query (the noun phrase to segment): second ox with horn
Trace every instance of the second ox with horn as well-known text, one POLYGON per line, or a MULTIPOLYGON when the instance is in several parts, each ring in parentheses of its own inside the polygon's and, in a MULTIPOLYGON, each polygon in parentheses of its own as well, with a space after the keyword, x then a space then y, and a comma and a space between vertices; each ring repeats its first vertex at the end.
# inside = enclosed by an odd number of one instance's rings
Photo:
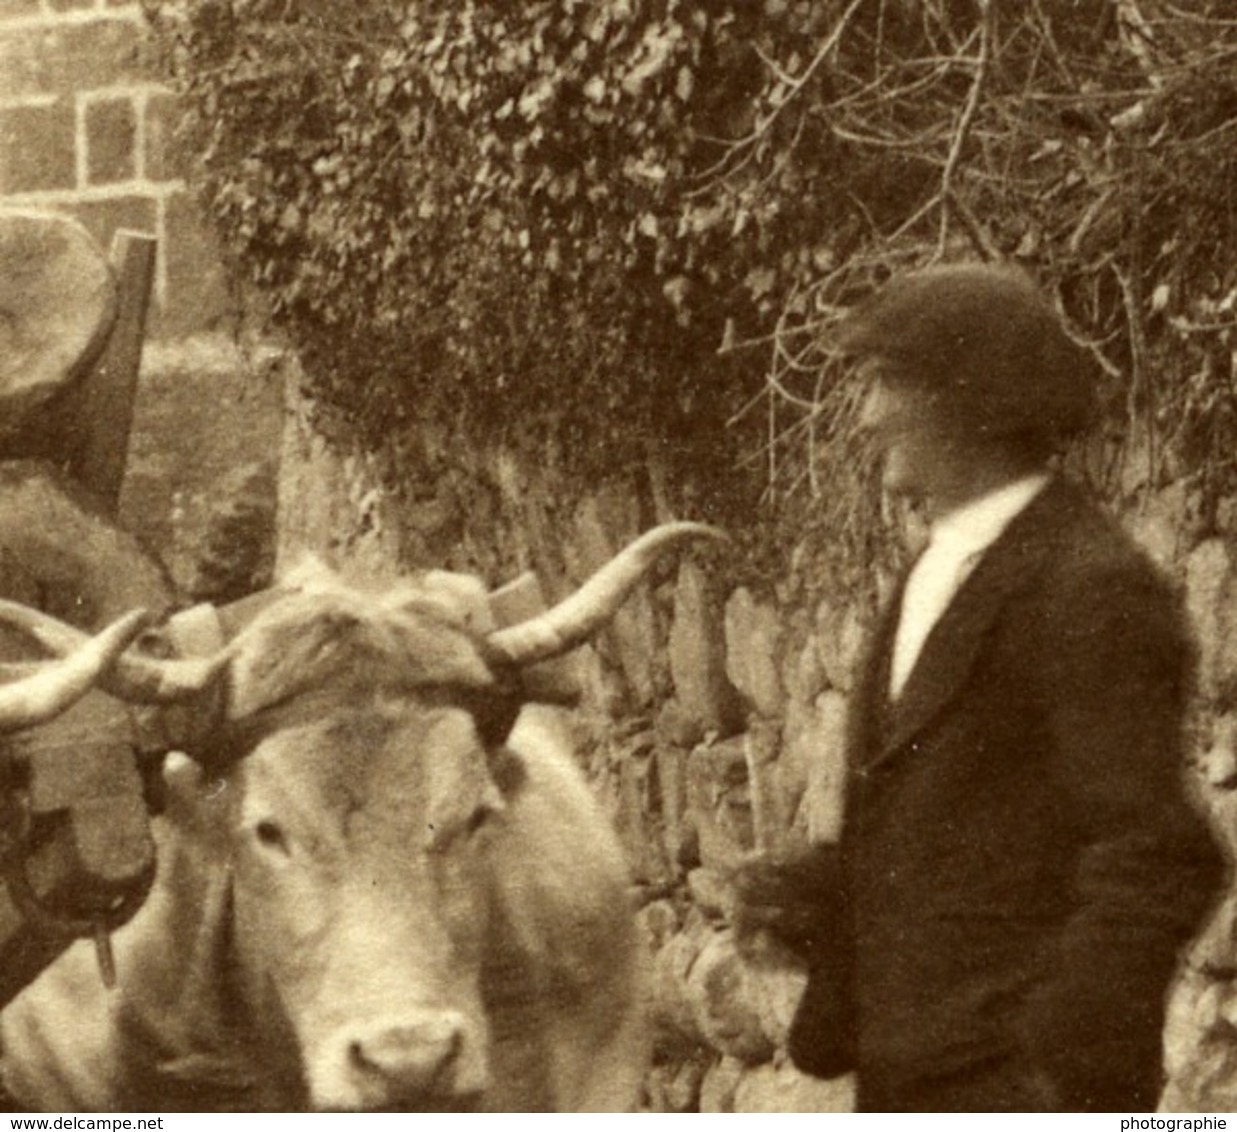
MULTIPOLYGON (((457 575, 437 575, 402 593, 367 597, 329 578, 276 598, 233 638, 222 660, 156 662, 130 651, 108 674, 108 687, 141 698, 174 698, 193 691, 216 704, 215 723, 194 751, 206 772, 175 755, 168 761, 168 811, 158 824, 159 873, 148 903, 114 941, 119 987, 109 994, 99 983, 90 949, 73 948, 4 1013, 5 1084, 22 1104, 42 1110, 377 1109, 616 1110, 635 1103, 647 1056, 640 955, 621 850, 566 747, 543 722, 523 714, 522 675, 529 666, 574 647, 602 626, 663 550, 714 532, 685 522, 656 529, 629 547, 568 600, 536 618, 503 630, 488 625, 484 595, 457 575)), ((78 642, 64 627, 27 616, 25 628, 59 651, 78 642)))

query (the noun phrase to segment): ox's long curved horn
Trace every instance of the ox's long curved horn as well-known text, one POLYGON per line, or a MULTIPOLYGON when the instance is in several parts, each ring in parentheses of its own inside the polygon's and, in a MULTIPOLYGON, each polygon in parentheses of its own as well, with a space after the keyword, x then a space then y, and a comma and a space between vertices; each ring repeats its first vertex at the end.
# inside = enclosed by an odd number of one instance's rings
POLYGON ((58 661, 48 662, 32 674, 0 687, 0 732, 7 732, 47 722, 66 710, 95 686, 101 676, 148 625, 150 616, 142 609, 126 615, 58 661))
POLYGON ((674 522, 661 525, 647 532, 621 551, 571 595, 541 615, 490 634, 486 641, 511 664, 526 665, 560 655, 582 643, 611 619, 634 586, 644 578, 664 552, 696 539, 726 540, 726 536, 714 527, 694 522, 674 522))
MULTIPOLYGON (((215 681, 230 655, 226 650, 207 659, 165 660, 133 653, 123 653, 99 673, 98 686, 120 699, 143 704, 164 704, 179 701, 201 693, 215 681)), ((65 658, 91 640, 84 632, 49 615, 12 601, 0 600, 0 621, 22 630, 55 655, 65 658)))

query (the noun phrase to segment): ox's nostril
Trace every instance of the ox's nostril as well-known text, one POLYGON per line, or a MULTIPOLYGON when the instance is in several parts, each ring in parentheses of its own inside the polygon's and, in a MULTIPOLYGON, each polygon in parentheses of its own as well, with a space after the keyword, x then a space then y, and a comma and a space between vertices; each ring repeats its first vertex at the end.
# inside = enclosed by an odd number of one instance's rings
POLYGON ((463 1024, 456 1014, 444 1015, 420 1021, 388 1026, 352 1041, 349 1046, 349 1056, 353 1067, 368 1076, 378 1078, 395 1093, 405 1092, 450 1091, 453 1086, 453 1071, 463 1048, 463 1024))

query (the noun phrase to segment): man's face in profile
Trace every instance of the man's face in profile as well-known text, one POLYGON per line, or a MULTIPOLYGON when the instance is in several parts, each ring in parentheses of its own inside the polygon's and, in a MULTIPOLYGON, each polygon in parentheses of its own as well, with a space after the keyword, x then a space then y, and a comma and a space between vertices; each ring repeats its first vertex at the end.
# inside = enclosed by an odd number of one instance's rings
POLYGON ((867 390, 859 412, 859 424, 867 442, 882 459, 882 487, 890 496, 916 502, 934 498, 949 498, 963 471, 966 449, 965 439, 956 420, 943 410, 940 395, 915 384, 891 378, 877 362, 866 367, 867 390))

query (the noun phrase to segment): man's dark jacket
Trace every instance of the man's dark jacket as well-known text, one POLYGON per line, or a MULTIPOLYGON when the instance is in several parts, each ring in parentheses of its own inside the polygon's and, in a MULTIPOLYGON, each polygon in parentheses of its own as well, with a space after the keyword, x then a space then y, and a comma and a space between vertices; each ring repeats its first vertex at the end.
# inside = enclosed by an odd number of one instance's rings
POLYGON ((898 701, 888 703, 889 660, 900 598, 897 594, 876 633, 852 709, 845 827, 840 847, 817 849, 818 931, 810 944, 810 979, 789 1043, 798 1067, 825 1077, 858 1068, 860 1107, 888 1109, 921 1105, 1109 1110, 1153 1108, 1159 1091, 1164 1000, 1182 945, 1194 934, 1222 884, 1223 864, 1206 827, 1185 796, 1182 731, 1193 653, 1179 606, 1166 583, 1115 522, 1075 487, 1056 479, 1014 520, 981 559, 931 633, 898 701))

